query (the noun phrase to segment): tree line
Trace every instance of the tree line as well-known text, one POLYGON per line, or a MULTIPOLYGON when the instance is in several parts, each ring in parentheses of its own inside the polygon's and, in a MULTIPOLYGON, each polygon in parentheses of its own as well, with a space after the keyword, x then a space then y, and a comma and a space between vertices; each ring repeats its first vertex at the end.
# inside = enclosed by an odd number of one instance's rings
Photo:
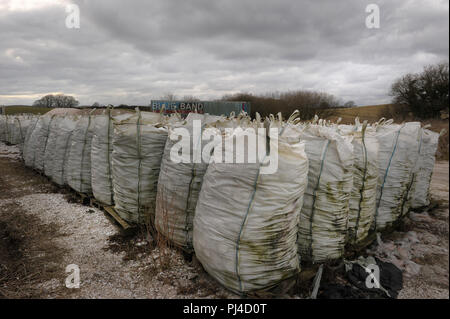
MULTIPOLYGON (((405 112, 411 112, 420 119, 439 117, 441 111, 449 109, 449 65, 447 61, 433 65, 426 66, 421 73, 408 73, 395 80, 390 89, 393 104, 403 105, 405 112)), ((230 101, 241 101, 250 102, 252 117, 258 112, 263 116, 281 112, 284 118, 288 117, 293 111, 299 109, 302 119, 307 120, 313 118, 315 114, 323 118, 333 115, 333 108, 340 107, 355 107, 356 105, 352 100, 342 104, 341 100, 330 94, 323 92, 304 90, 296 90, 284 92, 275 92, 263 94, 240 93, 224 95, 221 100, 230 101)), ((79 106, 79 102, 72 96, 61 94, 54 95, 48 94, 34 102, 33 106, 52 108, 73 108, 79 106)), ((176 96, 172 93, 167 93, 160 99, 175 100, 176 96)), ((183 101, 200 101, 196 96, 184 96, 183 101)), ((100 103, 95 102, 91 107, 100 107, 100 103)), ((118 107, 131 108, 127 105, 122 104, 118 107)))
POLYGON ((37 100, 33 103, 33 106, 37 107, 54 108, 73 108, 78 106, 79 102, 72 96, 70 96, 62 94, 52 95, 53 94, 49 94, 37 100))

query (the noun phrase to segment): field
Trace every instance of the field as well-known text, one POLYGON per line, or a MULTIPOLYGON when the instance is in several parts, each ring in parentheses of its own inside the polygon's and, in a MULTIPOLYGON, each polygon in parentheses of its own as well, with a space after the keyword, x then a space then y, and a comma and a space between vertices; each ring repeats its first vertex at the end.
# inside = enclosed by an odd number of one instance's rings
POLYGON ((7 106, 5 107, 6 111, 6 115, 21 114, 27 113, 38 114, 44 114, 52 109, 53 108, 44 108, 31 106, 17 105, 10 105, 12 106, 7 106))

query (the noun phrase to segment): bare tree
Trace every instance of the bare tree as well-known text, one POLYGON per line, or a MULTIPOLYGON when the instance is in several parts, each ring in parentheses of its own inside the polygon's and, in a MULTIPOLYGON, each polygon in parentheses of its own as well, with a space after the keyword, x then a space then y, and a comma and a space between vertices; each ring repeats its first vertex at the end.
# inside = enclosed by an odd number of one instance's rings
POLYGON ((53 95, 49 94, 41 98, 35 101, 34 100, 33 106, 40 107, 44 107, 49 108, 54 107, 55 103, 55 98, 53 95))
POLYGON ((184 95, 182 99, 183 101, 192 102, 199 102, 200 100, 200 99, 192 95, 186 95, 185 96, 184 95))
POLYGON ((403 104, 408 106, 413 114, 420 118, 429 118, 439 116, 441 110, 449 107, 449 63, 437 63, 439 64, 426 66, 422 72, 417 74, 410 73, 405 75, 398 79, 392 84, 390 94, 393 98, 393 104, 403 104))
POLYGON ((53 107, 58 108, 72 108, 78 106, 79 102, 73 97, 71 96, 67 96, 63 94, 53 95, 49 94, 37 100, 33 103, 34 106, 41 107, 45 107, 49 108, 53 107))
POLYGON ((332 95, 322 92, 302 90, 282 92, 276 92, 268 93, 261 95, 255 95, 248 93, 241 93, 233 95, 227 95, 223 97, 223 100, 234 101, 245 101, 250 102, 252 117, 257 112, 264 116, 281 112, 284 118, 289 117, 293 111, 298 110, 300 111, 300 115, 303 120, 308 120, 314 117, 316 114, 321 117, 326 117, 332 114, 332 108, 336 107, 340 105, 340 101, 332 95))
POLYGON ((161 96, 162 101, 163 100, 172 101, 176 100, 176 95, 170 92, 165 93, 163 96, 161 96))
POLYGON ((355 107, 356 107, 356 106, 355 102, 351 100, 352 101, 348 101, 342 106, 348 108, 355 107))
POLYGON ((72 96, 68 96, 63 94, 59 94, 54 97, 55 99, 55 107, 60 108, 73 108, 77 106, 78 106, 79 102, 72 96))

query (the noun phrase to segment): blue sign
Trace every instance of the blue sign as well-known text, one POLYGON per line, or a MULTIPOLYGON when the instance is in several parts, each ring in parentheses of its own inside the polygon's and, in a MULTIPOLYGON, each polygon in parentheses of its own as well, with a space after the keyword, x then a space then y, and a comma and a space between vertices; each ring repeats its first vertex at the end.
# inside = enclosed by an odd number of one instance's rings
POLYGON ((179 113, 182 115, 186 115, 191 112, 202 113, 200 114, 206 113, 214 115, 228 115, 233 111, 236 115, 242 112, 250 113, 250 105, 248 102, 220 101, 184 101, 152 100, 150 107, 153 112, 161 112, 162 108, 165 114, 175 113, 179 113))

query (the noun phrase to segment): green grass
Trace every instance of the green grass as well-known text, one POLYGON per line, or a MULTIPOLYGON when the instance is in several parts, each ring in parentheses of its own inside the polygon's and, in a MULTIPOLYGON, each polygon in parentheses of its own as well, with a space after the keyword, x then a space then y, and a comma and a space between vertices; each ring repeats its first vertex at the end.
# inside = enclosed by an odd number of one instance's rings
POLYGON ((5 106, 6 111, 6 115, 21 114, 25 113, 40 114, 44 114, 51 110, 53 108, 43 108, 31 106, 15 105, 11 105, 13 106, 5 106))

